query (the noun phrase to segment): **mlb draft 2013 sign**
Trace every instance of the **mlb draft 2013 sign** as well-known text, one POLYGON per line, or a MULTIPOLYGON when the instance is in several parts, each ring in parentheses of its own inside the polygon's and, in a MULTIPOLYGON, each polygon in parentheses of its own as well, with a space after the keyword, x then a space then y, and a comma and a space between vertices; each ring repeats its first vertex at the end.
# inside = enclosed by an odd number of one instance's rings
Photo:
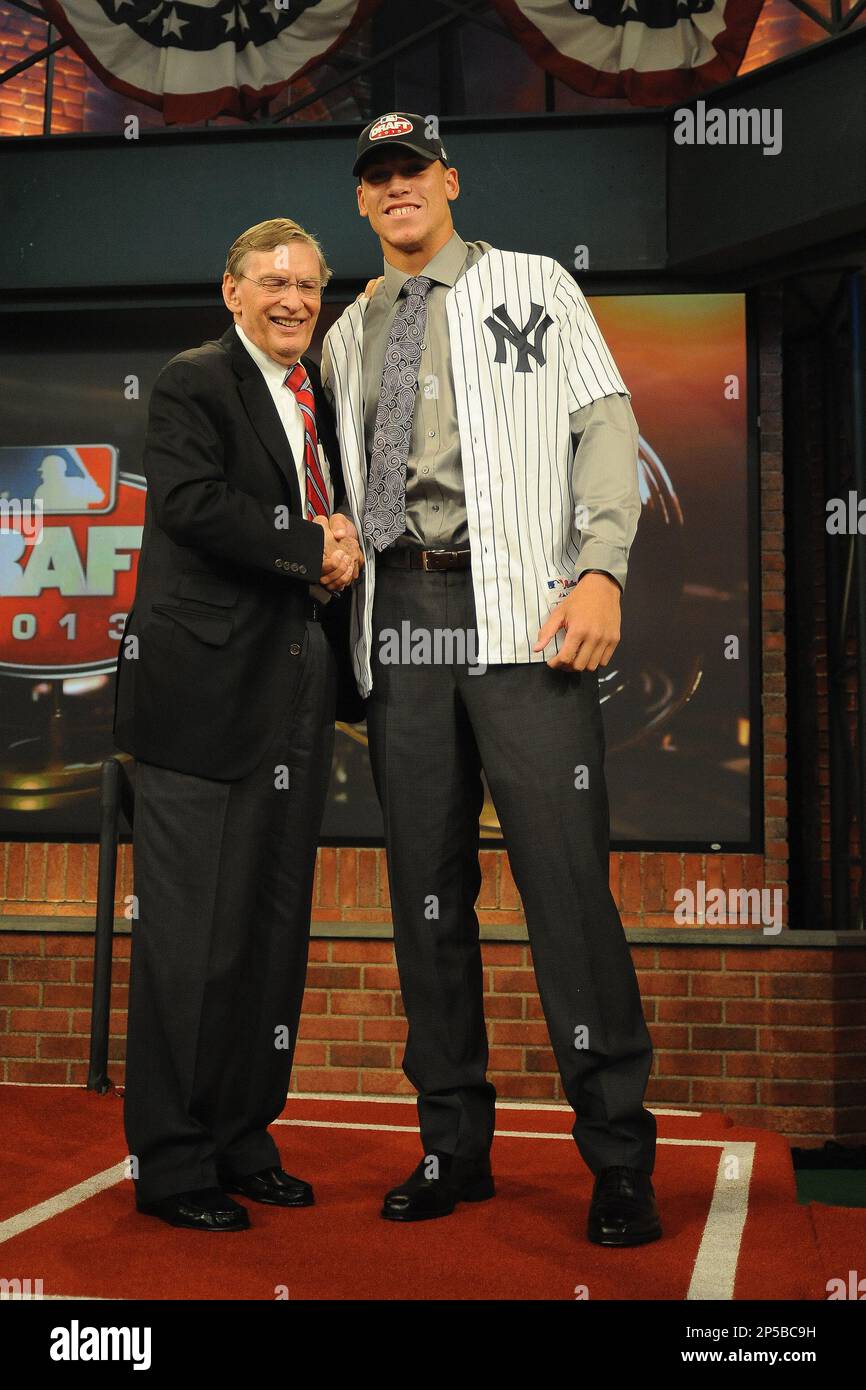
POLYGON ((114 670, 124 621, 134 593, 136 557, 141 544, 145 494, 144 479, 118 473, 116 450, 108 444, 0 447, 0 674, 48 679, 89 674, 107 674, 114 670))
POLYGON ((145 479, 119 471, 116 448, 104 442, 0 448, 0 816, 5 830, 84 832, 94 830, 102 761, 113 753, 114 676, 125 620, 133 600, 146 500, 145 479))

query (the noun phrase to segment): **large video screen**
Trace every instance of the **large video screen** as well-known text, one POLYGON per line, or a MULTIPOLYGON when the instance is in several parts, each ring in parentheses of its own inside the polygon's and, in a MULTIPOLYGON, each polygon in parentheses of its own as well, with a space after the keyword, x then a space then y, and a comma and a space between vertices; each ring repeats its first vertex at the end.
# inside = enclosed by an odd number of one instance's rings
MULTIPOLYGON (((751 436, 745 297, 738 294, 599 296, 589 301, 630 391, 641 434, 639 466, 642 514, 630 559, 620 646, 601 675, 613 844, 640 848, 760 848, 756 603, 756 478, 751 436)), ((98 824, 100 767, 112 753, 113 675, 123 623, 133 595, 146 496, 141 464, 149 392, 162 365, 177 352, 223 333, 228 321, 223 308, 206 306, 23 314, 0 355, 0 823, 3 837, 93 838, 98 824)), ((364 726, 339 726, 323 840, 363 844, 380 843, 383 829, 368 764, 364 726)), ((486 795, 480 833, 491 844, 500 839, 496 808, 486 795)), ((324 332, 344 306, 328 302, 322 310, 312 351, 316 355, 324 332)))

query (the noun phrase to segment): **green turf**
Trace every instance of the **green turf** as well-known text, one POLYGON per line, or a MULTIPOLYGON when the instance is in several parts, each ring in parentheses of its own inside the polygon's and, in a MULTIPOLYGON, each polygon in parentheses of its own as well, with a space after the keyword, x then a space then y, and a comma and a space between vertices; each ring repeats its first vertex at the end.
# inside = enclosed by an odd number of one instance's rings
POLYGON ((795 1171, 799 1203, 816 1202, 832 1206, 855 1207, 866 1207, 866 1169, 806 1169, 795 1171))

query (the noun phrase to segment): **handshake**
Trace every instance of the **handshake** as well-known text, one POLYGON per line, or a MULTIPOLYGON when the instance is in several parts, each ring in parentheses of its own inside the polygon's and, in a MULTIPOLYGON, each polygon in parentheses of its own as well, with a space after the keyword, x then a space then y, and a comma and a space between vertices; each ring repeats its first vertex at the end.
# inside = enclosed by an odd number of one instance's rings
POLYGON ((364 563, 364 556, 358 541, 357 529, 349 518, 336 512, 331 517, 315 516, 314 522, 321 525, 324 531, 324 548, 320 584, 332 592, 340 592, 357 578, 364 563))

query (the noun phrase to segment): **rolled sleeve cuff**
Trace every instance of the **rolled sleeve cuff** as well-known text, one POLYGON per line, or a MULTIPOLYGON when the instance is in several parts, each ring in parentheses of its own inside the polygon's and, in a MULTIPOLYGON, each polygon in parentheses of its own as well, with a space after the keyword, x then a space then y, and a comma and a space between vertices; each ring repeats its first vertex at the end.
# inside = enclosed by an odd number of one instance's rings
POLYGON ((613 547, 599 539, 588 537, 581 546, 578 564, 575 568, 575 575, 579 582, 583 574, 590 570, 599 570, 608 574, 617 582, 624 594, 628 564, 628 550, 613 547))

